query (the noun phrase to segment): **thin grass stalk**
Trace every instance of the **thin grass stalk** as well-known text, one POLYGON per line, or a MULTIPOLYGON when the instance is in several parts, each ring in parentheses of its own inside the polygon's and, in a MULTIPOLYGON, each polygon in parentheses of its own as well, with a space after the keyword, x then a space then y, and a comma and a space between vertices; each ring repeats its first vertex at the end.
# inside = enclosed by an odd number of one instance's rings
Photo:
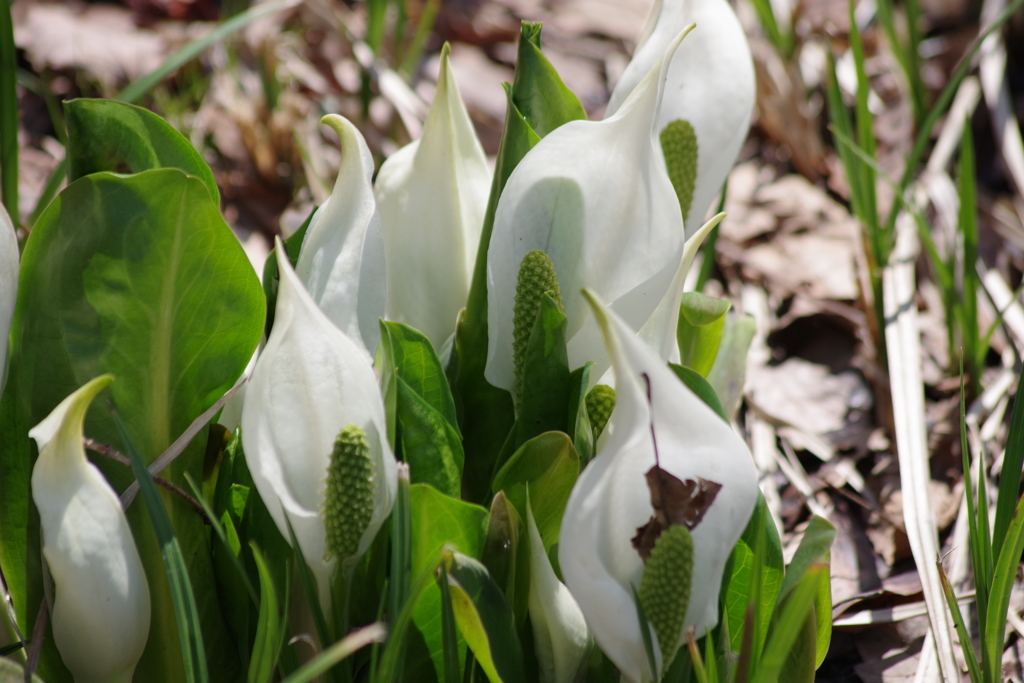
POLYGON ((979 286, 976 264, 978 256, 978 238, 976 192, 975 185, 976 181, 974 147, 969 121, 965 121, 962 136, 959 181, 959 196, 960 200, 958 228, 963 244, 963 254, 960 272, 963 292, 960 303, 962 314, 960 322, 960 335, 965 351, 971 396, 978 396, 981 391, 981 375, 986 349, 980 347, 977 302, 979 286))
MULTIPOLYGON (((907 158, 906 167, 899 183, 900 194, 905 192, 915 174, 923 156, 931 141, 931 132, 950 104, 961 83, 971 68, 975 57, 985 39, 1009 20, 1024 4, 1024 0, 1014 0, 992 24, 983 31, 974 42, 968 52, 964 55, 949 81, 947 82, 918 131, 914 144, 907 158)), ((886 223, 886 229, 893 231, 900 206, 894 203, 890 210, 886 223)))

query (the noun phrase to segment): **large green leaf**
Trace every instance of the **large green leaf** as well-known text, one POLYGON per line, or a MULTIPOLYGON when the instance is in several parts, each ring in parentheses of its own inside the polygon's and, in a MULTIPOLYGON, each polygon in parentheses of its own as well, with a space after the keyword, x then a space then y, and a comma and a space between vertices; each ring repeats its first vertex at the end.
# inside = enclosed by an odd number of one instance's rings
POLYGON ((586 119, 586 112, 576 95, 566 87, 554 68, 541 51, 540 47, 542 27, 540 23, 522 22, 521 35, 518 45, 516 68, 512 87, 513 101, 534 132, 541 138, 566 122, 586 119))
POLYGON ((409 464, 412 483, 428 483, 447 495, 459 498, 464 464, 463 444, 458 430, 455 406, 444 370, 429 340, 421 333, 408 325, 381 321, 381 343, 378 351, 380 374, 389 415, 389 431, 399 457, 409 464))
MULTIPOLYGON (((425 484, 416 484, 410 487, 410 514, 412 522, 412 576, 417 577, 434 563, 442 548, 447 547, 474 558, 482 557, 487 528, 488 512, 482 507, 447 496, 425 484)), ((440 592, 436 584, 432 584, 423 593, 416 604, 413 614, 413 623, 418 634, 411 633, 410 654, 415 657, 417 646, 416 639, 422 637, 419 647, 425 657, 429 657, 439 680, 443 680, 444 663, 440 592)), ((458 646, 461 660, 465 652, 465 642, 460 639, 458 646)), ((407 662, 407 674, 412 677, 416 668, 407 662)))
POLYGON ((141 107, 111 100, 79 98, 64 103, 68 134, 68 178, 71 183, 89 174, 105 171, 126 174, 161 168, 177 168, 200 179, 207 188, 212 198, 219 203, 219 194, 212 171, 190 142, 159 116, 141 107))
POLYGON ((572 389, 566 347, 566 317, 550 295, 545 294, 541 299, 523 362, 523 395, 516 422, 516 445, 520 446, 540 434, 554 430, 567 431, 566 423, 572 389))
POLYGON ((547 432, 530 440, 517 450, 494 478, 494 491, 504 491, 522 518, 526 518, 528 486, 533 513, 539 531, 543 539, 546 551, 558 542, 562 518, 570 493, 579 475, 580 467, 579 457, 569 437, 564 432, 547 432))
POLYGON ((670 368, 683 383, 707 405, 721 417, 728 422, 729 419, 713 387, 703 376, 693 369, 672 363, 668 363, 670 368))
POLYGON ((397 398, 397 419, 399 426, 399 456, 410 465, 411 482, 430 484, 445 494, 455 497, 460 495, 464 456, 461 440, 455 427, 409 386, 400 375, 396 378, 397 398))
POLYGON ((724 618, 727 622, 731 650, 738 653, 741 648, 745 618, 749 601, 757 599, 755 631, 752 641, 755 651, 760 651, 767 637, 772 615, 782 586, 784 565, 780 538, 774 521, 760 492, 757 504, 742 536, 734 548, 726 568, 721 595, 724 618), (759 555, 760 563, 755 561, 759 555))
POLYGON ((482 559, 492 578, 503 590, 507 601, 512 608, 518 630, 522 629, 527 617, 530 577, 530 559, 527 530, 524 522, 503 491, 498 491, 492 500, 488 520, 488 527, 482 559))
POLYGON ((444 370, 436 353, 428 339, 420 332, 414 328, 401 323, 384 321, 381 326, 382 338, 386 335, 389 342, 388 352, 399 375, 413 391, 457 429, 457 419, 455 406, 444 370))
POLYGON ((719 350, 707 379, 718 397, 725 412, 727 421, 735 417, 742 399, 746 373, 747 355, 756 330, 756 324, 754 318, 748 314, 738 317, 727 317, 723 330, 719 350))
POLYGON ((446 558, 452 603, 458 628, 491 683, 525 683, 526 678, 523 666, 523 653, 515 628, 514 617, 500 589, 491 578, 483 564, 470 557, 456 552, 446 558))
POLYGON ((572 436, 574 445, 580 457, 581 469, 594 455, 596 446, 593 431, 585 401, 590 381, 590 370, 596 364, 588 360, 583 366, 572 371, 569 380, 570 389, 567 419, 567 430, 572 436))
MULTIPOLYGON (((0 560, 26 632, 42 596, 37 518, 29 500, 29 475, 35 455, 26 433, 80 384, 107 371, 119 378, 105 393, 120 409, 127 431, 145 461, 150 463, 239 377, 258 343, 263 325, 263 298, 258 281, 242 249, 221 217, 205 184, 177 169, 158 169, 127 177, 104 173, 90 175, 71 184, 39 218, 22 255, 18 301, 12 326, 10 376, 0 407, 0 475, 5 493, 0 498, 0 560)), ((201 519, 186 502, 164 490, 160 491, 188 566, 208 651, 221 653, 211 664, 211 679, 230 680, 238 666, 217 604, 206 531, 201 519)), ((152 631, 139 669, 153 681, 176 681, 184 679, 169 589, 156 537, 142 505, 132 505, 127 514, 147 572, 153 601, 152 631)), ((183 487, 185 471, 201 482, 207 433, 205 429, 162 475, 183 487)), ((100 400, 87 417, 85 432, 98 441, 124 447, 100 400)), ((133 478, 127 468, 107 460, 96 462, 116 489, 123 489, 133 478)), ((39 671, 53 683, 68 679, 51 675, 45 648, 39 671)))

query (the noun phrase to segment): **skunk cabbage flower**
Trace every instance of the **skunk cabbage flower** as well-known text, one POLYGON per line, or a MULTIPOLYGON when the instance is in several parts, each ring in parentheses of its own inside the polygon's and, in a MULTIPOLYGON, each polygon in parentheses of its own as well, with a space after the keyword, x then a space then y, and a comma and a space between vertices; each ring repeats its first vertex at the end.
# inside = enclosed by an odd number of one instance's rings
POLYGON ((528 602, 541 683, 574 683, 590 642, 590 635, 582 612, 566 586, 559 581, 552 568, 528 501, 527 512, 530 540, 530 589, 528 602))
POLYGON ((8 345, 10 329, 17 297, 19 266, 19 252, 14 225, 4 207, 0 204, 0 394, 2 394, 6 378, 8 345))
POLYGON ((626 102, 630 94, 681 29, 693 23, 697 24, 693 33, 675 53, 669 68, 656 131, 668 145, 669 153, 690 161, 681 175, 673 178, 684 205, 684 220, 689 235, 702 223, 710 205, 725 180, 747 135, 756 95, 752 57, 743 29, 727 0, 659 0, 653 11, 657 18, 648 37, 638 48, 612 94, 605 115, 614 115, 626 102), (696 174, 693 178, 692 156, 696 151, 696 174))
POLYGON ((679 207, 658 143, 655 125, 669 60, 686 34, 681 32, 665 51, 665 58, 653 66, 616 115, 602 122, 572 121, 554 130, 529 151, 510 176, 498 203, 488 254, 488 354, 485 375, 490 384, 510 390, 514 387, 513 337, 514 299, 519 270, 524 257, 533 250, 544 251, 552 262, 559 285, 566 317, 569 365, 575 369, 588 361, 597 362, 596 377, 608 366, 600 334, 579 291, 584 287, 592 288, 636 330, 644 324, 668 288, 681 260, 684 232, 679 207))
POLYGON ((388 276, 387 319, 409 324, 425 334, 437 350, 454 332, 458 311, 465 306, 490 189, 491 177, 484 153, 463 103, 450 66, 448 45, 442 49, 440 73, 435 96, 420 139, 404 147, 387 159, 381 167, 375 185, 386 251, 388 276))
POLYGON ((276 252, 281 277, 274 327, 253 372, 242 413, 242 439, 247 463, 258 490, 283 536, 290 540, 289 522, 307 563, 316 576, 322 608, 328 613, 331 580, 338 562, 361 557, 390 512, 397 490, 396 462, 386 438, 385 410, 367 351, 331 323, 303 287, 278 241, 276 252))
POLYGON ((341 138, 342 161, 333 191, 311 220, 295 270, 312 298, 330 320, 352 340, 362 344, 372 355, 379 339, 379 319, 384 315, 386 298, 385 260, 382 235, 371 182, 374 166, 372 156, 362 136, 352 123, 339 115, 327 115, 320 121, 331 126, 341 138))
MULTIPOLYGON (((654 513, 646 475, 657 463, 665 472, 681 480, 705 480, 721 486, 699 524, 692 529, 692 578, 689 601, 676 644, 682 641, 685 627, 694 626, 698 637, 717 624, 720 583, 726 560, 748 521, 758 496, 755 470, 747 447, 736 433, 681 382, 652 349, 642 342, 622 319, 587 293, 610 354, 616 382, 616 404, 602 448, 581 474, 571 493, 562 521, 559 556, 565 582, 579 604, 598 644, 629 681, 658 680, 650 671, 640 631, 633 591, 642 587, 646 564, 631 541, 654 513)), ((655 658, 660 672, 664 660, 661 649, 655 640, 655 658)))
POLYGON ((82 441, 83 422, 90 403, 114 378, 107 374, 92 380, 62 401, 51 414, 28 433, 38 444, 39 455, 32 473, 32 495, 39 513, 42 536, 42 551, 55 585, 52 608, 52 633, 64 663, 71 672, 76 683, 130 683, 149 634, 151 610, 149 589, 144 570, 118 497, 98 469, 87 460, 82 441))

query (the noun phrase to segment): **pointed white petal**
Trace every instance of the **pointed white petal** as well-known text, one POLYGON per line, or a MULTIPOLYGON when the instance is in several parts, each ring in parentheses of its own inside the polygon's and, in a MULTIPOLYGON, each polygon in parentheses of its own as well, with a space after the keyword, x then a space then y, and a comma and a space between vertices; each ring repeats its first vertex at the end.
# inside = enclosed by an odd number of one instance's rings
POLYGON ((341 139, 342 161, 332 195, 320 208, 310 223, 295 270, 314 300, 334 324, 351 338, 361 343, 372 355, 379 339, 378 319, 384 315, 386 296, 386 274, 379 215, 376 208, 371 180, 374 168, 372 156, 361 134, 351 122, 339 115, 327 115, 321 121, 333 128, 341 139))
POLYGON ((648 344, 666 362, 679 363, 680 357, 676 333, 680 308, 685 280, 697 252, 707 236, 721 221, 727 215, 722 213, 715 216, 686 240, 682 258, 672 282, 655 311, 643 326, 638 333, 639 338, 648 344))
MULTIPOLYGON (((654 351, 640 341, 623 320, 588 293, 608 348, 616 378, 616 406, 610 421, 608 439, 577 481, 563 517, 560 547, 560 561, 565 581, 584 613, 599 646, 632 682, 651 677, 635 612, 632 588, 639 586, 644 566, 630 540, 653 513, 645 474, 656 462, 651 432, 653 425, 661 467, 682 480, 700 477, 723 485, 700 525, 693 530, 694 560, 690 605, 684 623, 695 626, 699 635, 717 623, 718 596, 724 563, 748 521, 758 495, 753 462, 742 439, 676 378, 654 351)), ((655 642, 656 660, 660 667, 661 655, 655 642)))
POLYGON ((388 263, 388 319, 408 324, 421 330, 438 350, 454 330, 458 311, 465 305, 490 189, 491 176, 485 156, 455 83, 446 46, 442 53, 440 74, 436 93, 421 138, 393 154, 381 167, 375 185, 388 263))
POLYGON ((689 233, 702 223, 709 206, 725 179, 747 135, 756 95, 752 57, 743 29, 727 0, 665 0, 655 7, 658 17, 648 38, 638 49, 611 96, 605 115, 615 114, 674 37, 684 27, 696 22, 696 28, 673 57, 659 117, 658 132, 673 120, 684 119, 692 125, 697 136, 698 152, 697 178, 689 213, 684 219, 689 233))
POLYGON ((571 683, 575 680, 591 639, 583 613, 566 586, 558 580, 552 568, 528 501, 527 514, 530 538, 531 568, 529 602, 529 610, 534 637, 535 648, 540 670, 540 683, 571 683))
MULTIPOLYGON (((488 255, 488 319, 489 341, 486 377, 493 385, 508 389, 513 386, 512 333, 514 294, 521 260, 530 250, 541 249, 551 258, 558 278, 566 316, 570 367, 578 367, 588 360, 596 362, 595 377, 607 367, 607 357, 579 289, 590 286, 637 330, 647 320, 669 285, 680 261, 683 243, 683 227, 676 196, 666 172, 654 127, 669 59, 654 66, 616 115, 602 122, 575 121, 563 125, 541 140, 525 157, 510 176, 498 204, 488 255)), ((665 52, 670 57, 686 33, 679 34, 665 52)))
POLYGON ((278 242, 277 253, 280 281, 274 327, 252 374, 242 413, 242 437, 246 459, 255 484, 283 536, 289 539, 288 520, 292 526, 307 562, 316 575, 323 605, 326 609, 336 558, 325 561, 326 534, 321 512, 328 464, 335 440, 342 427, 353 424, 363 429, 373 455, 376 498, 373 517, 361 540, 358 555, 363 554, 391 509, 397 487, 395 460, 386 437, 384 409, 370 359, 364 348, 334 326, 304 289, 278 242))
POLYGON ((37 442, 40 453, 32 472, 32 495, 39 513, 45 559, 55 586, 52 619, 54 638, 63 660, 77 683, 129 683, 148 639, 151 607, 148 585, 139 555, 118 497, 98 469, 87 460, 82 443, 84 418, 91 402, 114 378, 108 374, 94 379, 61 402, 50 415, 28 433, 37 442))

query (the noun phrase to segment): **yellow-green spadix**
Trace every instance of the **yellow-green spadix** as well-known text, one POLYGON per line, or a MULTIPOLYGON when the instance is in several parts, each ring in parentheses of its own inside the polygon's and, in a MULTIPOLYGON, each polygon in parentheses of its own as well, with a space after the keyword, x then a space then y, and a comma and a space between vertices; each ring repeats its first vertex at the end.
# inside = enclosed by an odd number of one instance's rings
POLYGON ((32 474, 32 496, 39 513, 42 536, 42 552, 54 583, 52 618, 53 635, 63 661, 77 683, 129 683, 145 647, 149 632, 151 611, 149 587, 132 535, 118 497, 98 469, 87 460, 83 445, 83 423, 91 401, 114 379, 111 375, 101 375, 74 392, 28 433, 40 449, 32 474))
MULTIPOLYGON (((652 516, 653 510, 646 474, 655 464, 655 443, 661 468, 681 481, 701 478, 722 485, 699 525, 692 530, 692 580, 688 606, 677 637, 681 643, 686 627, 694 626, 698 637, 717 624, 719 591, 725 562, 748 521, 758 496, 754 464, 743 440, 679 380, 652 348, 643 342, 621 318, 589 291, 586 295, 605 340, 615 376, 616 404, 597 453, 581 474, 572 491, 562 520, 559 555, 564 580, 583 612, 597 643, 630 682, 658 680, 651 672, 642 640, 633 592, 641 587, 646 565, 630 541, 652 516)), ((656 665, 661 671, 663 658, 656 639, 654 644, 656 665)), ((658 595, 648 595, 649 605, 661 602, 658 595)), ((666 579, 659 574, 653 588, 666 579)), ((675 596, 664 596, 667 605, 675 596)))
MULTIPOLYGON (((280 279, 274 326, 252 374, 242 414, 242 438, 246 459, 256 487, 284 538, 290 538, 289 521, 305 559, 315 575, 325 613, 329 613, 330 584, 338 563, 361 556, 390 512, 397 487, 396 462, 387 440, 384 408, 370 359, 365 349, 329 321, 301 284, 278 241, 276 250, 280 279), (372 509, 367 523, 361 501, 353 515, 363 526, 352 555, 346 557, 329 551, 324 515, 329 463, 336 449, 350 456, 368 456, 372 480, 372 509), (345 437, 339 447, 339 434, 345 437)), ((351 460, 341 468, 350 471, 368 471, 354 466, 351 460)))
POLYGON ((669 60, 686 35, 680 32, 665 50, 665 58, 653 66, 614 117, 600 122, 572 121, 552 131, 527 153, 510 176, 497 205, 487 262, 488 350, 485 376, 492 385, 511 390, 514 384, 513 339, 515 292, 522 258, 535 249, 549 256, 559 283, 567 326, 569 367, 578 367, 591 360, 598 364, 592 375, 598 378, 607 367, 607 357, 599 331, 579 290, 591 287, 636 330, 644 324, 666 292, 680 263, 684 237, 682 216, 658 143, 655 127, 669 60))

